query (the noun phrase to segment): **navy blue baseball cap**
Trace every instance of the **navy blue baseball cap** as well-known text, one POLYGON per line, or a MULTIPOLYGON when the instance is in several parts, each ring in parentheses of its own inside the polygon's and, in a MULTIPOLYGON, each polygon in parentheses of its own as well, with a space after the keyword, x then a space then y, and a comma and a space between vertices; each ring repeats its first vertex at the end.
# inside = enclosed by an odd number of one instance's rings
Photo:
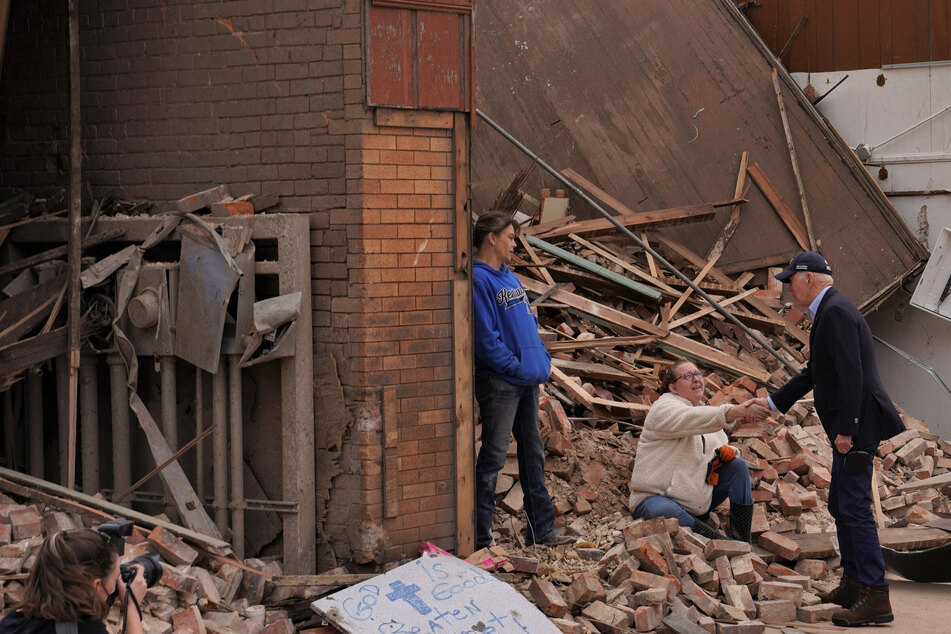
POLYGON ((832 270, 827 261, 818 253, 811 251, 806 251, 797 255, 792 259, 784 270, 773 277, 778 280, 784 283, 788 283, 789 279, 797 272, 808 272, 821 273, 831 275, 832 270))

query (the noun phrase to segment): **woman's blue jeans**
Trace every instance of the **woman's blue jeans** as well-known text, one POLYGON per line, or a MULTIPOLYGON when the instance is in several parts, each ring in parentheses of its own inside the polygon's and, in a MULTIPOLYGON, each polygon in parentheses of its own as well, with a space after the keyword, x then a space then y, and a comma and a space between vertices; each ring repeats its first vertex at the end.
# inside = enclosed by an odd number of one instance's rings
POLYGON ((544 482, 544 448, 540 437, 538 416, 539 398, 539 386, 518 386, 493 375, 480 375, 475 377, 475 391, 480 410, 481 432, 481 446, 476 465, 476 548, 486 547, 492 540, 492 522, 495 505, 494 500, 497 476, 504 465, 511 435, 516 439, 519 480, 524 495, 524 508, 527 518, 526 538, 530 543, 538 542, 555 530, 553 506, 544 482))
MULTIPOLYGON (((718 483, 714 485, 711 505, 708 511, 718 507, 728 496, 732 504, 752 504, 750 479, 748 465, 741 457, 737 456, 732 460, 724 464, 718 469, 719 477, 718 483)), ((668 497, 657 495, 643 499, 635 509, 634 514, 636 518, 650 519, 658 517, 676 518, 681 526, 694 528, 696 519, 676 502, 668 497)))

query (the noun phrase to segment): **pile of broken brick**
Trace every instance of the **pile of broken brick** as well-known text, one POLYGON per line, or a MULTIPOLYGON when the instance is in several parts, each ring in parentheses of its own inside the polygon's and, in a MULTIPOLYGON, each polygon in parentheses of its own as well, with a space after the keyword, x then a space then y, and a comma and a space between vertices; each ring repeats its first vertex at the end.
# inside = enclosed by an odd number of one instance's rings
MULTIPOLYGON (((827 436, 808 401, 796 404, 787 414, 758 423, 741 425, 732 432, 730 440, 750 466, 754 498, 753 543, 707 539, 677 525, 676 520, 633 520, 626 506, 631 465, 636 454, 637 434, 617 427, 597 429, 569 420, 557 398, 541 397, 542 432, 548 446, 547 480, 562 530, 578 538, 576 545, 551 549, 540 546, 524 548, 521 536, 524 525, 514 460, 500 474, 496 523, 498 545, 474 554, 472 561, 496 560, 502 576, 526 594, 563 632, 689 632, 684 620, 709 632, 763 632, 767 624, 815 623, 830 620, 838 605, 821 603, 818 594, 837 585, 840 572, 835 549, 833 521, 826 508, 832 456, 827 436)), ((951 444, 930 433, 926 424, 904 414, 907 431, 881 444, 876 460, 876 514, 882 534, 910 525, 922 525, 951 513, 951 484, 945 476, 951 467, 951 444)), ((745 378, 724 386, 715 374, 707 377, 710 403, 741 402, 763 390, 745 378)), ((716 526, 729 515, 727 502, 710 514, 708 522, 716 526)))
MULTIPOLYGON (((285 609, 266 609, 262 606, 278 603, 301 589, 273 585, 270 580, 281 574, 280 562, 248 558, 241 563, 224 556, 208 558, 164 527, 156 527, 150 532, 136 528, 126 542, 125 553, 119 561, 126 562, 145 553, 159 553, 164 571, 159 582, 148 589, 143 605, 143 629, 148 634, 169 634, 188 630, 195 634, 293 634, 295 627, 285 609)), ((37 504, 20 504, 0 493, 0 572, 3 582, 0 604, 4 614, 15 607, 22 595, 26 578, 36 561, 36 550, 46 535, 60 531, 95 526, 84 522, 80 516, 37 504)), ((106 621, 113 631, 120 631, 120 608, 116 603, 106 621)))

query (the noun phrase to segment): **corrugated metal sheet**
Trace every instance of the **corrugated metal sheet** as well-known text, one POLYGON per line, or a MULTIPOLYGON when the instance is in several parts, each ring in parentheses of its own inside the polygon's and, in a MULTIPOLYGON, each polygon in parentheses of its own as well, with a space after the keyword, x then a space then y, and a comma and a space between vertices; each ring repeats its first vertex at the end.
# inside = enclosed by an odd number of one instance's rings
MULTIPOLYGON (((478 106, 556 168, 572 168, 635 210, 652 210, 732 198, 741 152, 750 151, 750 161, 759 163, 799 218, 803 219, 771 76, 772 56, 729 0, 695 0, 666 3, 644 0, 488 0, 477 4, 478 106)), ((787 108, 814 227, 823 252, 836 268, 837 285, 859 304, 869 303, 928 256, 841 140, 821 120, 788 75, 780 69, 787 108)), ((797 249, 798 244, 754 185, 742 212, 740 225, 719 262, 725 264, 797 249)), ((528 160, 486 125, 473 126, 473 196, 476 209, 485 208, 528 160)), ((668 230, 697 252, 705 254, 731 212, 721 208, 715 221, 668 230)), ((531 187, 554 186, 551 177, 542 182, 536 171, 531 187)), ((593 213, 576 201, 573 213, 589 218, 593 213)))
POLYGON ((376 2, 369 8, 368 48, 369 100, 371 105, 428 109, 470 110, 472 65, 471 44, 471 3, 457 2, 426 3, 409 0, 376 2), (435 6, 434 11, 415 7, 435 6))
POLYGON ((951 0, 759 0, 758 6, 748 8, 745 13, 774 53, 781 51, 803 17, 807 19, 803 28, 793 41, 783 60, 790 72, 815 72, 877 68, 883 65, 951 60, 951 0))

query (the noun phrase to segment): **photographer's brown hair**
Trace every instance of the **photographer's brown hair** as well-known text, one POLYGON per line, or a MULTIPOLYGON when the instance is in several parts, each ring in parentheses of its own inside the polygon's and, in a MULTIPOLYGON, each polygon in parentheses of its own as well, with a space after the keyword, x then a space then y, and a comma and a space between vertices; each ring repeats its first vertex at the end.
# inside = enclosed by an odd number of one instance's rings
POLYGON ((29 619, 47 619, 64 622, 106 618, 110 607, 100 596, 93 584, 95 579, 104 579, 112 573, 119 557, 111 542, 94 530, 83 529, 54 533, 45 539, 38 550, 36 562, 27 579, 22 601, 17 607, 29 619))

